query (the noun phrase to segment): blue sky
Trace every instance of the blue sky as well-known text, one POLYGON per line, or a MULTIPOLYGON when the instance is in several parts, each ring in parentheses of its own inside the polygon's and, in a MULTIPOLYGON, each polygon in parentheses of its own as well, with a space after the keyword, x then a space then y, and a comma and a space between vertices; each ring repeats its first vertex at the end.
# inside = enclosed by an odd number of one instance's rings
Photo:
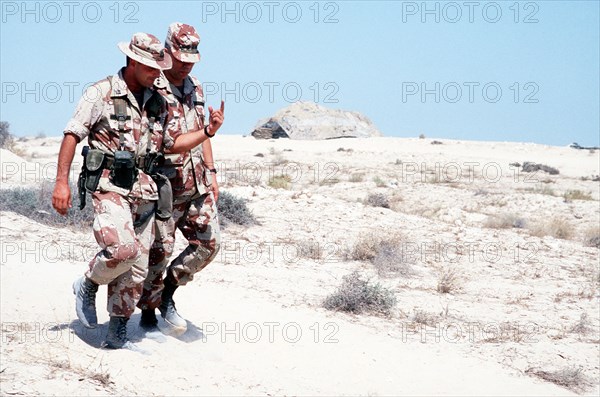
POLYGON ((599 1, 478 1, 284 1, 226 2, 100 1, 44 2, 2 1, 1 50, 1 119, 10 122, 14 135, 60 135, 85 86, 119 70, 125 59, 115 44, 128 40, 137 31, 149 32, 164 40, 168 24, 175 21, 193 24, 200 34, 202 60, 192 72, 204 83, 208 104, 217 105, 222 97, 226 102, 226 121, 220 134, 248 134, 257 121, 298 100, 313 100, 324 106, 358 111, 369 117, 386 136, 415 137, 422 133, 428 137, 481 140, 534 142, 560 146, 575 142, 585 146, 600 145, 599 1))

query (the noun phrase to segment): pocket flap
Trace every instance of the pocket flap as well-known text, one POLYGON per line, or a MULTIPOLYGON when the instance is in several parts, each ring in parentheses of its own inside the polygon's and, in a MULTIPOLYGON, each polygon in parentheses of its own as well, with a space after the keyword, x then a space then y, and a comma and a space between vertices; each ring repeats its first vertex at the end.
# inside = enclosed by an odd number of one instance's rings
POLYGON ((86 159, 86 169, 91 172, 96 171, 102 167, 104 160, 104 156, 105 156, 103 152, 97 149, 93 149, 88 152, 86 159))

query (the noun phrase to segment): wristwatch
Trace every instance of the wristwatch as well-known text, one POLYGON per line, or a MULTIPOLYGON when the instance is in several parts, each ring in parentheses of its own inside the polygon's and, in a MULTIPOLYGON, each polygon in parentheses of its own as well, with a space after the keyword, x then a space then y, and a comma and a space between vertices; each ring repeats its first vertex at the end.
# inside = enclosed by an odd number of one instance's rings
POLYGON ((210 138, 214 137, 215 134, 212 134, 212 135, 208 133, 208 126, 205 126, 203 130, 205 135, 210 138))

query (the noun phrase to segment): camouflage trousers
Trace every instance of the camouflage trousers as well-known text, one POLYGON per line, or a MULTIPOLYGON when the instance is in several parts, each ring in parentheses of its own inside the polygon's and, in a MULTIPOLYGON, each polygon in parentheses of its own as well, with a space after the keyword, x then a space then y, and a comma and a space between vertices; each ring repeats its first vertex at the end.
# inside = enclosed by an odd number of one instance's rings
POLYGON ((179 286, 184 285, 193 280, 194 274, 200 271, 213 261, 220 248, 220 230, 216 205, 213 192, 203 194, 197 198, 184 201, 174 200, 172 218, 167 221, 156 220, 156 236, 150 251, 149 268, 148 275, 144 283, 143 293, 138 305, 141 309, 153 309, 159 307, 161 300, 161 294, 164 286, 163 279, 163 273, 167 267, 166 277, 179 286), (172 255, 175 239, 175 234, 177 227, 181 232, 188 242, 188 246, 175 258, 167 268, 169 259, 172 255))
POLYGON ((94 218, 93 229, 95 238, 101 249, 91 261, 85 276, 98 284, 108 284, 108 295, 107 310, 111 316, 119 316, 130 317, 134 311, 143 289, 143 283, 147 275, 149 250, 154 238, 154 220, 155 202, 151 201, 127 198, 113 192, 96 192, 92 195, 94 210, 94 218))

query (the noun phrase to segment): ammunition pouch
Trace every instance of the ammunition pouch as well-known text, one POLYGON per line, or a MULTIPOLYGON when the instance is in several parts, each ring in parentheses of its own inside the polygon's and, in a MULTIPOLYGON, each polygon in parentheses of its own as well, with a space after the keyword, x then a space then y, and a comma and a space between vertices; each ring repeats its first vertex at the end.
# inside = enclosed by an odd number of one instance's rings
POLYGON ((119 150, 114 152, 114 158, 111 170, 110 177, 111 182, 116 186, 127 190, 131 189, 137 177, 138 172, 135 161, 135 156, 133 152, 119 150))

